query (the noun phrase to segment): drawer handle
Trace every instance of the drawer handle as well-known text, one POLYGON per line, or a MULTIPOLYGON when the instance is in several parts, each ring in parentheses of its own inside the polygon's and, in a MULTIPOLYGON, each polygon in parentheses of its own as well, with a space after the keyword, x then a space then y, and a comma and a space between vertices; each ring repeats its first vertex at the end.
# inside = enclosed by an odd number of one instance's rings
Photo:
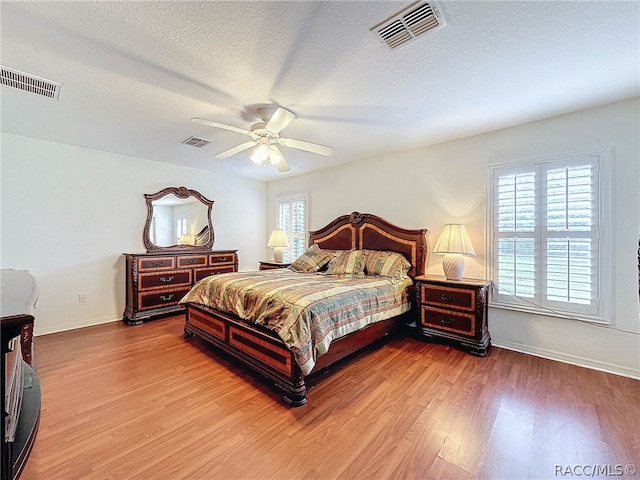
POLYGON ((161 295, 160 298, 164 301, 169 301, 174 298, 174 294, 169 294, 171 295, 161 295))
POLYGON ((438 316, 438 318, 443 325, 452 325, 455 321, 455 319, 441 316, 438 316))
POLYGON ((441 293, 440 295, 440 299, 445 302, 449 302, 454 301, 456 297, 453 295, 454 294, 448 295, 441 293))
POLYGON ((152 266, 162 266, 164 265, 164 261, 159 261, 161 262, 152 262, 152 266))
POLYGON ((175 277, 173 276, 169 276, 171 277, 160 277, 160 281, 164 283, 168 283, 172 281, 175 277))
POLYGON ((226 257, 218 257, 218 261, 220 262, 224 262, 228 260, 227 259, 226 257))
POLYGON ((196 264, 200 262, 196 259, 189 259, 188 262, 190 264, 196 264))

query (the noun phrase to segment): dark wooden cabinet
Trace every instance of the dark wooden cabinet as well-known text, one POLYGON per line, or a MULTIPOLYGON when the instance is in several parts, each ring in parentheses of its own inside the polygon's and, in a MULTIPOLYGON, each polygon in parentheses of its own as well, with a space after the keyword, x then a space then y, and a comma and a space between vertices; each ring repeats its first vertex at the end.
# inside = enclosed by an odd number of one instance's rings
POLYGON ((259 271, 260 270, 266 270, 273 269, 286 268, 292 264, 289 262, 264 261, 260 261, 259 271))
POLYGON ((178 303, 197 281, 208 276, 223 273, 234 272, 238 271, 238 258, 236 249, 235 250, 211 251, 134 254, 125 254, 126 260, 126 306, 123 315, 123 320, 132 325, 141 323, 158 316, 184 311, 184 307, 178 303))
POLYGON ((483 280, 463 279, 459 281, 447 280, 443 277, 431 276, 420 276, 415 278, 416 284, 417 303, 419 311, 418 334, 425 340, 442 340, 453 344, 475 355, 485 356, 491 344, 491 339, 488 328, 488 301, 489 291, 492 281, 483 280))
POLYGON ((22 314, 1 317, 2 354, 2 387, 1 398, 2 406, 1 475, 2 480, 17 479, 20 475, 25 465, 33 446, 38 428, 41 408, 41 395, 39 382, 34 370, 23 358, 22 350, 28 350, 30 359, 32 355, 32 340, 29 333, 25 333, 25 326, 28 332, 32 332, 34 317, 30 315, 22 314))

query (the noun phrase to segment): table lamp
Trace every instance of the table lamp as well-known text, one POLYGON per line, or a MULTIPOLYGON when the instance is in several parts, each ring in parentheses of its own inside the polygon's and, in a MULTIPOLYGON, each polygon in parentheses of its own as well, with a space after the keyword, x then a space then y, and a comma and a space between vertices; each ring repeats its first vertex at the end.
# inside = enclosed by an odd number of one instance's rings
POLYGON ((448 280, 460 280, 464 269, 464 261, 463 256, 475 256, 476 254, 466 230, 465 226, 461 224, 446 224, 434 248, 433 252, 439 254, 444 254, 443 264, 443 268, 445 275, 448 280))
POLYGON ((274 248, 274 259, 278 264, 283 262, 284 247, 288 247, 288 241, 286 236, 282 230, 278 229, 274 229, 271 234, 267 246, 270 248, 274 248))

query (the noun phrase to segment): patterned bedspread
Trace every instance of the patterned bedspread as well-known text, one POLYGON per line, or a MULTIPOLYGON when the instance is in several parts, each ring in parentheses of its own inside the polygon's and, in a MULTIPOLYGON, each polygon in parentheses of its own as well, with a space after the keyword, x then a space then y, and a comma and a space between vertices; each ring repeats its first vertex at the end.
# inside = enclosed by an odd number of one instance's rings
POLYGON ((232 313, 244 320, 264 326, 276 332, 291 351, 305 376, 311 371, 317 358, 328 350, 331 341, 362 328, 369 324, 396 316, 410 310, 408 288, 413 282, 409 279, 401 280, 375 276, 357 277, 294 272, 287 269, 278 269, 252 272, 242 272, 216 275, 200 280, 180 302, 201 304, 228 313, 232 313))

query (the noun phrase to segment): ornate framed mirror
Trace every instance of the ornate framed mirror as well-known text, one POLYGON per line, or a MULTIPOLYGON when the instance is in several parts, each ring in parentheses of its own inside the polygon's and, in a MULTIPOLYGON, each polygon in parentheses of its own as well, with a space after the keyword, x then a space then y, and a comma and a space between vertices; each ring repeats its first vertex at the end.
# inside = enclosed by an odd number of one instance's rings
POLYGON ((214 201, 208 199, 198 192, 184 187, 169 187, 152 194, 145 194, 147 209, 147 218, 143 234, 143 239, 147 252, 186 251, 204 251, 212 249, 214 241, 214 232, 211 217, 212 208, 214 201))

